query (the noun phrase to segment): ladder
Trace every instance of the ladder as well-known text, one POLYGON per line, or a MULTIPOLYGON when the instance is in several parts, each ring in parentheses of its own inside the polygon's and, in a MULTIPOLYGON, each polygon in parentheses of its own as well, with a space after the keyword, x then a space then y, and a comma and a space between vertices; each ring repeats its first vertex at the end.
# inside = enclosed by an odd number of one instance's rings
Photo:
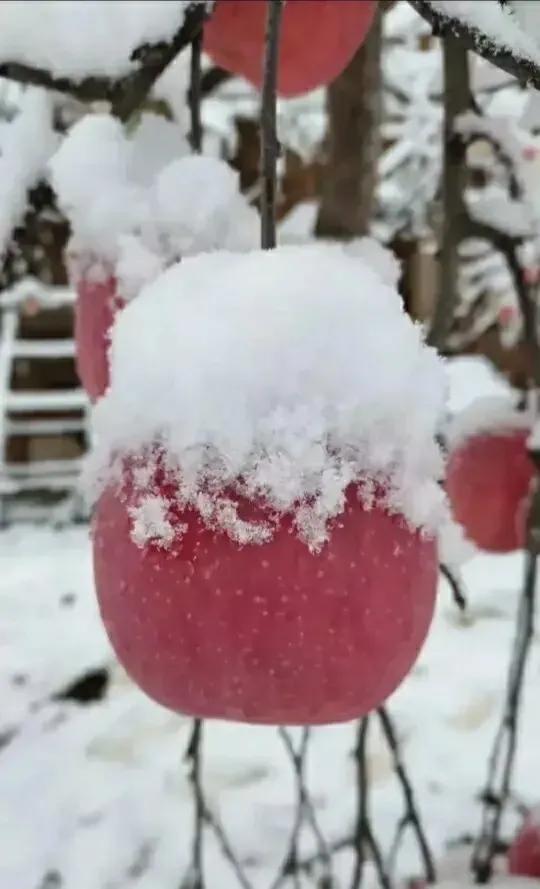
MULTIPOLYGON (((13 388, 15 362, 22 360, 32 362, 37 376, 42 362, 53 362, 62 359, 75 360, 75 347, 73 338, 25 338, 21 333, 23 315, 30 305, 33 313, 64 307, 73 307, 76 294, 69 288, 47 287, 37 280, 27 278, 0 294, 0 522, 6 523, 13 503, 23 497, 33 496, 35 511, 39 512, 39 498, 44 494, 63 496, 62 514, 84 514, 77 488, 82 462, 82 454, 64 459, 33 459, 19 460, 10 458, 10 442, 54 436, 60 440, 65 436, 82 436, 86 450, 90 443, 90 406, 85 391, 79 386, 62 389, 28 389, 13 388)), ((59 514, 49 507, 41 511, 47 516, 59 514)))

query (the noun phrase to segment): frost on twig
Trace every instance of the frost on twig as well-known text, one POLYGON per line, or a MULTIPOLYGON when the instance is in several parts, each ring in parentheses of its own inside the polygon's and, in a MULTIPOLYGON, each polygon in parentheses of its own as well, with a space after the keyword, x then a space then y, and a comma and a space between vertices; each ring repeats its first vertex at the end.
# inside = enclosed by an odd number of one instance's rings
MULTIPOLYGON (((107 101, 113 113, 122 120, 127 120, 144 101, 156 80, 177 55, 197 37, 213 4, 192 0, 187 3, 166 4, 162 11, 164 29, 175 16, 178 23, 172 35, 134 46, 123 64, 112 54, 92 58, 91 73, 87 73, 70 55, 64 71, 61 66, 62 55, 56 42, 52 44, 49 52, 36 41, 34 29, 24 27, 24 15, 29 16, 31 4, 4 4, 0 20, 6 40, 0 42, 0 76, 26 84, 43 87, 71 95, 84 102, 107 101), (50 59, 50 64, 36 65, 27 61, 35 56, 20 34, 32 31, 34 48, 39 58, 50 59), (10 46, 8 36, 19 50, 19 57, 9 57, 10 46), (103 74, 109 68, 111 73, 103 74)), ((71 38, 79 37, 80 23, 75 20, 71 31, 64 32, 65 44, 70 48, 71 38)), ((98 28, 92 49, 100 46, 104 36, 98 28)), ((65 4, 51 4, 59 15, 65 4)), ((66 15, 70 12, 66 3, 66 15)))
POLYGON ((540 89, 540 48, 531 36, 522 30, 518 21, 495 0, 460 2, 453 0, 409 0, 410 5, 429 23, 437 37, 449 34, 459 39, 463 49, 473 51, 505 72, 517 78, 519 82, 540 89))

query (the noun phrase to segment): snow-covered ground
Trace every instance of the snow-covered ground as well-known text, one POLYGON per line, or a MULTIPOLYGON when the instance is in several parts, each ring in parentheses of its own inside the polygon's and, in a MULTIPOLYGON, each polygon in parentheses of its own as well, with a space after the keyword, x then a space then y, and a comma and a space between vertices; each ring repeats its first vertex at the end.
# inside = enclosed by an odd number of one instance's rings
MULTIPOLYGON (((93 592, 88 528, 80 527, 62 530, 18 524, 0 535, 0 889, 179 889, 191 852, 192 807, 184 751, 192 724, 148 701, 129 681, 114 661, 99 620, 93 592), (112 669, 105 697, 87 705, 57 698, 77 679, 104 666, 112 669)), ((477 800, 500 710, 523 563, 521 553, 508 557, 474 557, 463 570, 470 606, 467 618, 461 618, 443 581, 437 613, 427 644, 413 673, 390 701, 430 840, 440 860, 448 843, 478 830, 480 812, 477 800)), ((287 848, 295 802, 292 772, 276 730, 227 724, 208 725, 204 741, 204 781, 209 803, 221 818, 254 886, 267 887, 287 848)), ((308 764, 309 784, 327 839, 338 840, 350 831, 354 810, 354 764, 350 756, 355 726, 348 725, 315 730, 308 764)), ((528 675, 515 779, 516 796, 527 804, 540 799, 539 752, 540 715, 535 701, 540 671, 540 647, 535 637, 528 675)), ((370 751, 373 820, 381 843, 387 847, 403 809, 385 745, 373 730, 370 751)), ((472 397, 498 391, 499 386, 475 359, 462 359, 451 370, 451 409, 464 407, 472 397)), ((214 889, 229 889, 238 884, 215 846, 207 843, 208 886, 214 889)), ((419 872, 414 846, 405 844, 399 863, 403 875, 419 872)), ((346 873, 350 861, 343 852, 335 870, 346 873)), ((516 827, 515 815, 505 827, 510 832, 516 827)))

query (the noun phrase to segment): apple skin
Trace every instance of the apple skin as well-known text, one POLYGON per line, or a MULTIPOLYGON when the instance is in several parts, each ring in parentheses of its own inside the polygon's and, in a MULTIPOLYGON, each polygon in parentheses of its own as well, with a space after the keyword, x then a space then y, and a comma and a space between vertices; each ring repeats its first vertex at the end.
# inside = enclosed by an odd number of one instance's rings
MULTIPOLYGON (((286 98, 303 94, 334 80, 346 66, 369 32, 376 11, 376 3, 371 0, 288 0, 284 7, 281 27, 278 78, 278 94, 286 98)), ((267 4, 266 0, 218 0, 204 31, 204 48, 215 64, 237 75, 243 76, 255 86, 261 89, 262 81, 267 4)))
POLYGON ((493 553, 508 553, 523 547, 525 542, 525 529, 526 507, 531 484, 535 473, 534 466, 527 452, 526 442, 529 434, 528 430, 517 430, 508 432, 478 434, 466 440, 451 453, 447 468, 446 489, 452 508, 454 517, 463 527, 468 536, 478 548, 493 553))
MULTIPOLYGON (((335 521, 329 542, 315 555, 298 539, 290 517, 282 517, 270 542, 240 546, 223 532, 206 528, 197 513, 174 504, 177 487, 157 477, 152 489, 169 502, 166 520, 175 528, 183 526, 183 535, 166 549, 155 540, 137 546, 131 538, 131 509, 141 501, 126 471, 120 488, 107 487, 96 506, 93 534, 95 580, 101 614, 113 648, 130 677, 149 696, 169 709, 188 715, 263 724, 312 725, 353 720, 378 706, 396 689, 414 665, 431 623, 436 595, 438 564, 436 542, 408 529, 402 519, 376 504, 367 511, 350 486, 343 514, 335 521)), ((268 519, 268 513, 250 501, 239 502, 239 517, 248 521, 268 519)))
POLYGON ((117 312, 126 304, 117 294, 117 285, 113 276, 102 279, 81 278, 76 284, 77 296, 75 307, 75 339, 77 371, 82 384, 90 399, 94 403, 104 394, 109 384, 109 362, 108 353, 110 342, 110 332, 117 312))
POLYGON ((540 822, 537 814, 527 818, 510 847, 508 853, 508 865, 509 873, 518 876, 540 878, 540 822))

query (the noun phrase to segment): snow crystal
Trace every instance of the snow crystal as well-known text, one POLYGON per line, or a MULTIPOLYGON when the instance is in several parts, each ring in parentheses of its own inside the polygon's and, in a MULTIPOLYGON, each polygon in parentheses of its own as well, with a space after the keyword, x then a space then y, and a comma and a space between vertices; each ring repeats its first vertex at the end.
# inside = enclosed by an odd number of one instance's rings
POLYGON ((4 63, 14 62, 42 68, 58 77, 67 76, 78 80, 91 75, 117 77, 127 74, 137 66, 131 59, 133 51, 146 44, 150 45, 170 40, 183 23, 186 8, 191 4, 191 0, 136 0, 126 3, 122 0, 86 0, 82 2, 70 0, 23 0, 4 0, 0 5, 0 61, 4 63))
POLYGON ((453 417, 449 424, 445 434, 446 441, 450 449, 455 448, 471 437, 495 431, 501 433, 530 429, 533 422, 533 415, 530 409, 518 410, 516 393, 507 395, 493 396, 477 399, 453 417))
POLYGON ((154 280, 158 272, 183 256, 220 248, 235 250, 250 249, 258 245, 259 231, 257 214, 238 190, 238 175, 223 161, 212 157, 190 156, 188 143, 181 127, 154 114, 145 114, 136 130, 128 136, 119 121, 106 114, 87 115, 74 126, 51 161, 51 177, 61 205, 70 220, 73 233, 69 253, 86 258, 93 255, 115 273, 122 298, 129 299, 136 295, 144 284, 154 280))
MULTIPOLYGON (((343 511, 345 489, 356 481, 362 500, 364 482, 374 484, 387 509, 404 516, 410 525, 433 536, 449 517, 445 496, 438 482, 443 472, 443 458, 433 436, 442 417, 446 387, 443 363, 402 309, 400 297, 360 257, 331 244, 314 244, 239 254, 216 252, 183 260, 150 285, 120 314, 111 338, 111 388, 93 412, 97 445, 86 478, 94 495, 121 471, 121 458, 164 454, 165 469, 175 482, 181 506, 208 511, 208 500, 201 504, 200 493, 214 495, 221 524, 236 525, 229 501, 236 496, 265 503, 269 514, 292 513, 300 536, 315 550, 327 539, 329 521, 343 511)), ((235 535, 256 541, 269 530, 262 522, 235 535)))
POLYGON ((30 90, 20 98, 20 111, 13 120, 2 127, 0 143, 0 254, 6 249, 14 227, 20 222, 27 208, 28 190, 34 186, 45 172, 47 163, 57 146, 57 137, 52 128, 52 106, 50 98, 43 90, 30 90))
POLYGON ((132 530, 131 535, 134 542, 141 547, 151 540, 157 541, 159 545, 168 546, 181 530, 178 526, 174 528, 167 518, 167 504, 162 498, 148 495, 142 498, 138 504, 130 509, 130 517, 132 521, 132 530))

